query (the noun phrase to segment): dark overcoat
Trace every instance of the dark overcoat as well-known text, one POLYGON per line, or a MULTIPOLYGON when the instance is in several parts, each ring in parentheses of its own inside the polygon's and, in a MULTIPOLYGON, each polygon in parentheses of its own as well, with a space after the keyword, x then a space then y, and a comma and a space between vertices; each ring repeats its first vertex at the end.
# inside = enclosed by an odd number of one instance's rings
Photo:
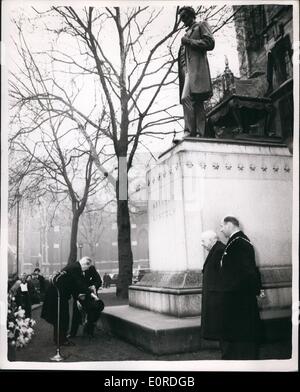
POLYGON ((97 291, 102 285, 102 280, 100 276, 95 267, 93 265, 89 267, 89 269, 85 272, 85 276, 84 279, 86 283, 87 286, 89 287, 94 285, 96 288, 97 291))
POLYGON ((196 94, 203 100, 209 99, 212 95, 212 86, 209 66, 206 52, 214 49, 215 43, 211 30, 207 22, 203 21, 204 22, 195 22, 187 31, 186 36, 189 40, 188 44, 180 47, 178 58, 179 73, 180 103, 185 79, 185 71, 189 73, 191 94, 196 94), (183 67, 181 62, 182 54, 185 56, 185 67, 183 67))
POLYGON ((260 274, 256 266, 254 249, 247 236, 241 230, 232 236, 229 240, 224 251, 221 262, 220 279, 220 287, 222 295, 221 334, 221 339, 228 341, 259 341, 262 333, 258 306, 256 296, 260 293, 261 285, 260 274))
MULTIPOLYGON (((99 316, 104 307, 99 306, 100 302, 104 306, 102 301, 95 302, 97 301, 91 299, 93 298, 89 295, 83 300, 79 302, 83 305, 83 310, 87 311, 89 321, 92 320, 96 320, 99 316)), ((96 290, 100 288, 102 284, 102 280, 99 274, 94 266, 92 264, 87 271, 85 271, 84 277, 84 281, 87 287, 95 286, 96 290)), ((76 335, 79 324, 82 324, 83 319, 82 312, 79 311, 77 305, 77 299, 78 298, 74 297, 73 306, 73 310, 71 330, 71 334, 76 335)))
POLYGON ((220 281, 220 262, 225 246, 221 241, 217 241, 209 252, 207 257, 203 266, 202 296, 201 319, 201 336, 206 339, 218 340, 220 337, 220 324, 221 304, 220 281))
POLYGON ((42 309, 41 316, 43 318, 48 322, 54 325, 56 324, 58 315, 58 294, 57 290, 59 290, 60 300, 60 323, 68 327, 69 321, 69 299, 72 297, 77 298, 79 294, 84 294, 88 295, 90 292, 84 278, 79 261, 66 266, 62 271, 53 278, 53 284, 50 285, 46 293, 42 309))
MULTIPOLYGON (((51 281, 46 291, 43 304, 41 313, 41 317, 49 323, 53 325, 57 325, 58 315, 58 296, 57 289, 51 281)), ((63 330, 67 330, 69 325, 69 297, 61 293, 60 294, 60 325, 63 330)))
POLYGON ((35 289, 32 283, 29 281, 30 282, 26 282, 28 291, 26 292, 22 292, 21 289, 21 285, 17 288, 15 297, 17 306, 21 306, 25 311, 25 317, 27 318, 31 318, 31 316, 32 298, 34 298, 35 293, 35 289))

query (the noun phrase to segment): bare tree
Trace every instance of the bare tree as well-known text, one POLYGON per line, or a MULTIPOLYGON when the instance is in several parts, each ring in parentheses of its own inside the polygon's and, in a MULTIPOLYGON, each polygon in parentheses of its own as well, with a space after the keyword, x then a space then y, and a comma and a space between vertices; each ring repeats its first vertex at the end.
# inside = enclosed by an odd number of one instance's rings
POLYGON ((96 248, 101 250, 101 240, 107 221, 107 216, 111 217, 112 213, 111 212, 107 212, 105 208, 110 202, 101 205, 93 204, 88 204, 84 213, 80 221, 79 230, 80 237, 82 241, 87 244, 90 252, 91 257, 94 259, 96 258, 96 248))
MULTIPOLYGON (((39 73, 34 87, 24 83, 22 79, 12 84, 13 96, 19 102, 48 102, 52 116, 62 115, 76 121, 87 141, 96 166, 114 187, 117 201, 118 246, 119 258, 119 279, 117 287, 117 295, 128 297, 128 287, 132 281, 132 259, 127 175, 132 166, 137 148, 146 145, 141 142, 141 138, 157 137, 161 134, 174 133, 159 129, 182 118, 174 111, 179 103, 168 100, 168 91, 177 85, 177 70, 173 70, 177 60, 177 49, 175 43, 180 29, 177 9, 167 32, 157 37, 153 36, 153 31, 162 25, 158 23, 164 9, 142 6, 132 8, 101 8, 85 7, 80 10, 70 7, 53 7, 47 12, 36 11, 40 19, 55 15, 59 17, 61 22, 59 28, 44 27, 55 34, 58 41, 73 42, 73 47, 77 47, 77 52, 71 54, 56 47, 44 54, 49 59, 53 71, 56 66, 74 81, 78 76, 92 80, 97 89, 88 114, 78 108, 76 99, 69 99, 69 95, 56 78, 52 78, 49 86, 49 75, 39 73), (101 133, 111 145, 117 161, 112 171, 108 170, 105 162, 101 161, 91 134, 91 130, 101 133), (116 167, 117 175, 113 174, 116 167)), ((227 7, 221 7, 198 7, 197 12, 204 20, 207 16, 212 21, 215 29, 219 29, 230 20, 227 7)), ((22 56, 29 51, 28 47, 23 47, 22 56)), ((21 70, 28 74, 31 70, 26 68, 21 70)))
POLYGON ((96 192, 104 178, 93 164, 92 154, 81 134, 69 124, 64 124, 66 118, 60 115, 57 119, 51 115, 51 108, 46 108, 44 104, 37 101, 37 105, 28 107, 23 101, 23 107, 18 106, 19 112, 26 111, 27 119, 31 116, 31 121, 27 122, 26 126, 22 126, 10 136, 11 146, 10 151, 13 156, 10 165, 10 185, 11 195, 15 194, 15 189, 21 192, 23 197, 35 202, 48 194, 52 195, 52 200, 56 202, 56 208, 68 198, 71 202, 72 214, 69 263, 77 260, 77 236, 79 219, 85 208, 88 198, 96 192), (48 122, 35 114, 41 107, 44 113, 48 112, 48 122), (35 120, 39 117, 39 123, 35 120))

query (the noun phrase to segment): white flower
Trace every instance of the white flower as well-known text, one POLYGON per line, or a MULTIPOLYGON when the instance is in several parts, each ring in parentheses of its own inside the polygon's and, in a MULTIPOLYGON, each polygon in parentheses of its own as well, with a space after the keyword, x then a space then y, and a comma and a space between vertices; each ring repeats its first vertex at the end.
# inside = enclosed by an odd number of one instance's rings
POLYGON ((20 335, 17 340, 18 340, 19 343, 24 344, 24 339, 23 335, 20 335))
POLYGON ((16 324, 19 326, 17 327, 22 327, 23 323, 22 319, 16 319, 16 324))
MULTIPOLYGON (((9 303, 8 309, 7 311, 10 316, 7 323, 7 334, 8 344, 21 348, 27 345, 30 341, 34 333, 34 329, 32 327, 37 323, 33 319, 26 317, 25 319, 25 310, 20 307, 15 307, 15 303, 9 303)), ((14 301, 14 299, 12 296, 8 299, 14 301)))
POLYGON ((14 333, 12 331, 8 331, 8 337, 9 339, 13 339, 14 337, 14 333))
POLYGON ((20 306, 18 310, 15 314, 15 316, 23 319, 25 316, 25 310, 23 310, 20 306))

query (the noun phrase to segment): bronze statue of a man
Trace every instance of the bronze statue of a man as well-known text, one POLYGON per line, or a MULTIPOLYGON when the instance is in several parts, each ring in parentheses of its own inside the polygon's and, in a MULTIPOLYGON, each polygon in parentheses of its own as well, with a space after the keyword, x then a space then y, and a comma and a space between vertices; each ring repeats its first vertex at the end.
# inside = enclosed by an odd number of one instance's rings
POLYGON ((208 99, 212 96, 212 86, 209 67, 206 52, 214 49, 215 43, 211 30, 207 22, 196 22, 196 15, 193 8, 185 6, 179 9, 179 13, 180 19, 187 28, 186 33, 182 38, 178 57, 179 67, 180 101, 183 106, 185 129, 185 134, 194 137, 201 137, 205 136, 205 120, 204 101, 208 99))

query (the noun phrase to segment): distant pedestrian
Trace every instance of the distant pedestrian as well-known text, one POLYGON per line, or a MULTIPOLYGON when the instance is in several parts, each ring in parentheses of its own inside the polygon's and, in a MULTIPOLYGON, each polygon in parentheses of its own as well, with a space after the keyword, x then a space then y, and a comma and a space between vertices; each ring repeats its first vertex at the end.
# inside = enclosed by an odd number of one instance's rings
POLYGON ((33 290, 31 296, 31 300, 32 304, 39 304, 40 302, 40 285, 39 281, 35 275, 36 274, 31 275, 30 273, 27 277, 27 281, 30 281, 33 287, 33 290))
POLYGON ((103 276, 103 287, 106 288, 110 287, 109 278, 110 278, 108 274, 105 272, 103 276))
POLYGON ((235 217, 228 216, 222 221, 221 230, 227 238, 229 238, 220 263, 220 285, 222 296, 221 343, 222 359, 235 360, 254 360, 258 358, 258 346, 261 336, 261 326, 258 306, 256 296, 260 294, 261 284, 259 272, 256 266, 255 259, 254 249, 249 239, 240 229, 239 222, 235 217))
POLYGON ((107 274, 107 282, 106 287, 109 288, 110 288, 110 287, 112 283, 112 279, 110 275, 111 274, 107 274))
POLYGON ((25 273, 21 275, 21 280, 19 286, 16 291, 16 297, 15 295, 17 307, 18 306, 22 306, 20 307, 25 310, 25 318, 31 318, 31 312, 32 302, 31 298, 35 297, 34 296, 34 288, 30 280, 27 280, 27 274, 25 273))
POLYGON ((37 278, 39 282, 40 296, 41 300, 43 300, 45 294, 46 288, 46 280, 42 274, 40 268, 35 268, 33 273, 37 278))

